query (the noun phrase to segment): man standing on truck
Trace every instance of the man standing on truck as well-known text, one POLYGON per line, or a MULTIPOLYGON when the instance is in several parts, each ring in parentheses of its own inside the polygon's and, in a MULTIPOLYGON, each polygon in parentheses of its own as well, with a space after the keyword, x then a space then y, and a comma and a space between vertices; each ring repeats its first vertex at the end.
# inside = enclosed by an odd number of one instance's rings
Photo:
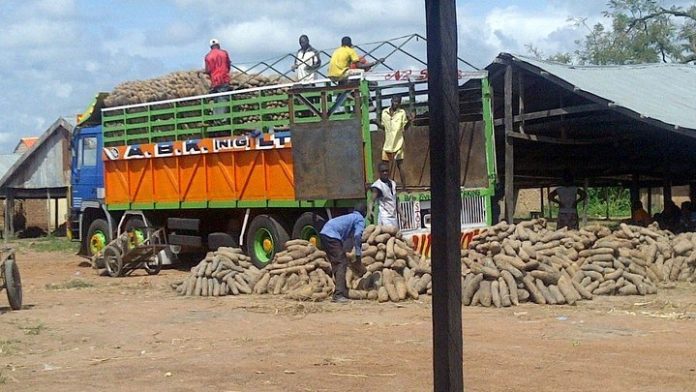
POLYGON ((371 193, 368 205, 368 212, 371 216, 373 212, 373 202, 378 201, 378 211, 377 224, 387 226, 399 227, 397 216, 398 212, 396 190, 396 182, 389 178, 389 166, 383 162, 378 165, 379 177, 370 187, 371 193))
POLYGON ((321 59, 318 51, 311 46, 307 35, 300 35, 299 40, 300 49, 296 54, 294 63, 291 69, 296 70, 297 81, 302 82, 315 80, 316 72, 321 67, 321 59))
MULTIPOLYGON (((229 91, 230 87, 229 85, 230 81, 229 73, 231 68, 231 61, 227 51, 220 48, 220 44, 218 39, 214 38, 210 40, 210 51, 205 57, 205 73, 210 77, 211 85, 210 94, 229 91)), ((213 114, 222 114, 227 112, 226 108, 213 108, 213 114)), ((227 101, 228 97, 219 97, 215 98, 215 103, 227 101)))
POLYGON ((321 244, 331 264, 336 287, 333 297, 333 302, 344 303, 349 301, 348 296, 348 290, 346 280, 346 273, 349 263, 348 259, 344 250, 344 245, 350 244, 351 240, 355 250, 355 262, 351 263, 351 268, 357 275, 362 276, 366 271, 365 267, 361 264, 361 240, 365 225, 365 217, 367 212, 367 208, 365 202, 359 202, 351 213, 333 218, 326 222, 320 233, 321 244))
POLYGON ((347 36, 342 37, 341 46, 334 51, 331 57, 328 70, 328 77, 333 81, 339 83, 344 82, 349 76, 356 75, 360 75, 369 70, 376 65, 383 62, 385 59, 379 59, 372 63, 361 63, 361 59, 353 47, 351 38, 347 36), (355 68, 351 69, 351 64, 355 64, 355 68))
POLYGON ((387 163, 391 166, 391 161, 395 160, 399 172, 399 176, 402 184, 404 184, 404 179, 401 164, 404 158, 404 131, 408 129, 413 119, 412 114, 407 114, 405 110, 401 107, 401 96, 392 96, 390 107, 383 110, 381 114, 381 120, 377 127, 385 131, 385 138, 382 150, 382 162, 387 163))

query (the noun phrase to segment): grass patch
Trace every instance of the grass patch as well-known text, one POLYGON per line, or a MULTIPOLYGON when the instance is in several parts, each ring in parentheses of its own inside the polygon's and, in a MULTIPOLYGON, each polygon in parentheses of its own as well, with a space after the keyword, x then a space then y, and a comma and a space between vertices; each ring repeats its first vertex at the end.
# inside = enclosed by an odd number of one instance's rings
POLYGON ((45 288, 50 290, 73 289, 79 289, 95 287, 93 283, 80 279, 72 279, 66 282, 58 283, 49 283, 45 285, 45 288))
POLYGON ((20 342, 19 340, 7 339, 2 339, 4 340, 0 340, 0 356, 5 355, 9 355, 17 351, 17 347, 16 347, 20 342))
POLYGON ((79 242, 74 242, 65 237, 60 237, 48 236, 46 237, 27 239, 18 239, 14 241, 19 248, 39 252, 62 252, 77 253, 80 245, 79 242))
POLYGON ((45 325, 43 323, 39 323, 37 324, 32 326, 26 325, 28 326, 19 326, 19 328, 23 331, 25 335, 29 335, 36 336, 40 334, 44 329, 46 329, 45 325))

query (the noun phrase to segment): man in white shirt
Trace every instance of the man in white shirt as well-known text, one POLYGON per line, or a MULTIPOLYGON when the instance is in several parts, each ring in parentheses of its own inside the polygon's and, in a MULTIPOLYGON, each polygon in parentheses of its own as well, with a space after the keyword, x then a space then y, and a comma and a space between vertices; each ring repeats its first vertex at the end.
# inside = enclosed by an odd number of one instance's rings
POLYGON ((307 35, 301 35, 299 38, 300 49, 295 56, 295 61, 292 67, 293 70, 296 70, 297 81, 303 82, 308 81, 312 81, 316 79, 316 71, 321 67, 321 61, 319 52, 310 45, 307 35))
POLYGON ((385 163, 379 163, 378 168, 380 178, 371 185, 371 194, 368 205, 368 214, 372 214, 374 202, 377 201, 379 210, 377 224, 387 226, 393 226, 399 229, 398 218, 398 204, 396 190, 396 182, 389 178, 389 166, 385 163))

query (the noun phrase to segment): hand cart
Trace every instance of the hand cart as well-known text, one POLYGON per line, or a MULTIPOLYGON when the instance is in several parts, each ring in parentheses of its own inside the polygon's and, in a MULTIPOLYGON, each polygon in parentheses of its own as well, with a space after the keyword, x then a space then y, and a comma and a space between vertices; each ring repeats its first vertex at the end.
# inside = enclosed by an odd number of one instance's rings
POLYGON ((163 262, 158 254, 168 246, 164 240, 165 233, 163 228, 156 229, 151 227, 143 227, 141 228, 135 228, 120 235, 106 246, 97 257, 101 257, 108 273, 112 277, 117 277, 129 275, 138 269, 144 269, 148 275, 155 275, 159 273, 163 262))
POLYGON ((2 248, 0 251, 0 258, 1 262, 0 267, 0 292, 3 288, 6 290, 9 303, 12 310, 17 310, 21 309, 22 303, 22 291, 20 274, 15 259, 15 250, 11 248, 2 248))

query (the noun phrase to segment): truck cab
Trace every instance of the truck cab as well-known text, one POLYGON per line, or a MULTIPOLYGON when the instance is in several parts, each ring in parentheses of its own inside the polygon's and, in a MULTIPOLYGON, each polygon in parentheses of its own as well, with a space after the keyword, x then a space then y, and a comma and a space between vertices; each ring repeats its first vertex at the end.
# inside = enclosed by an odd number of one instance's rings
POLYGON ((84 113, 77 116, 77 125, 71 139, 71 181, 70 204, 70 230, 71 238, 82 243, 80 254, 91 257, 104 247, 111 239, 113 231, 113 222, 104 205, 104 166, 102 158, 103 140, 100 114, 103 100, 105 93, 99 93, 84 113), (86 237, 90 241, 83 241, 86 237))

